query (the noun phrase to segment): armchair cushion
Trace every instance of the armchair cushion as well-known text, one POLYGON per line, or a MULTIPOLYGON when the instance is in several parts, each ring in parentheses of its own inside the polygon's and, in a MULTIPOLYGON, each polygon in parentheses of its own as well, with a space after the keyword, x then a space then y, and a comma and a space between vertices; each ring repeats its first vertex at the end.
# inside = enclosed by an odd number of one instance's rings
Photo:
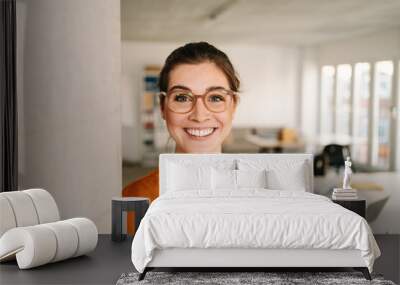
POLYGON ((38 217, 39 223, 40 224, 48 223, 58 221, 60 220, 59 210, 55 201, 51 194, 45 190, 41 189, 30 189, 21 192, 28 194, 32 200, 38 217))
POLYGON ((11 192, 4 192, 0 194, 5 197, 10 205, 13 212, 13 216, 15 220, 17 227, 30 226, 34 225, 39 224, 38 217, 32 200, 29 195, 21 191, 15 191, 11 192))
POLYGON ((20 269, 25 269, 82 255, 91 251, 96 247, 98 235, 97 229, 95 225, 91 220, 84 218, 75 218, 63 221, 59 221, 60 217, 57 205, 50 193, 42 189, 28 189, 30 190, 6 192, 0 193, 0 213, 1 217, 0 228, 0 262, 16 258, 20 269))
POLYGON ((0 217, 1 215, 0 224, 0 237, 7 231, 17 226, 13 210, 10 203, 4 196, 0 195, 0 217))
POLYGON ((15 256, 20 269, 26 269, 61 260, 82 255, 91 251, 96 247, 98 237, 97 229, 93 222, 85 218, 76 218, 52 223, 24 227, 20 227, 14 228, 6 232, 0 239, 0 260, 7 260, 11 259, 15 256))

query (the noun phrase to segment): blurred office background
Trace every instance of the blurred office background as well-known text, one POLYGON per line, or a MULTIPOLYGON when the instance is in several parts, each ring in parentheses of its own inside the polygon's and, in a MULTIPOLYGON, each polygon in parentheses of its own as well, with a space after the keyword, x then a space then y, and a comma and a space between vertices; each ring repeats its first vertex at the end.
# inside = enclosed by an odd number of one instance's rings
POLYGON ((121 4, 122 130, 123 186, 127 185, 157 166, 158 153, 174 151, 160 113, 156 96, 158 72, 169 53, 177 47, 191 41, 208 41, 228 53, 242 80, 241 100, 234 120, 232 134, 224 143, 223 152, 236 153, 283 152, 305 152, 314 154, 315 192, 330 197, 333 187, 341 187, 344 161, 349 155, 353 162, 353 187, 358 189, 360 197, 367 199, 369 222, 376 233, 400 233, 400 225, 397 220, 400 215, 400 143, 399 88, 400 30, 400 3, 396 1, 235 1, 168 1, 122 0, 121 4))
POLYGON ((399 144, 398 101, 398 71, 400 52, 400 4, 395 1, 202 1, 122 1, 121 2, 122 72, 122 123, 123 161, 152 165, 146 154, 148 150, 163 152, 168 148, 165 127, 160 117, 156 98, 151 98, 151 94, 156 92, 157 69, 161 67, 167 55, 178 46, 191 41, 208 41, 225 51, 231 58, 242 80, 242 97, 235 120, 232 135, 224 145, 224 152, 305 152, 320 153, 327 144, 338 144, 349 150, 357 168, 367 171, 393 171, 400 167, 400 156, 395 144, 399 144))

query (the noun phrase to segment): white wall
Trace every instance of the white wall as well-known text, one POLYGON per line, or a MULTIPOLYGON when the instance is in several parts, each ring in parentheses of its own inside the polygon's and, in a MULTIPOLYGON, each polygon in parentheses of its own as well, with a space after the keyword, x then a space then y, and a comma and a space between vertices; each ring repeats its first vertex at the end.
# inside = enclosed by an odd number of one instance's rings
POLYGON ((18 91, 19 103, 23 102, 19 110, 23 133, 20 137, 23 155, 22 177, 19 188, 45 188, 53 195, 59 207, 62 218, 82 216, 92 219, 96 224, 100 233, 111 232, 111 196, 120 195, 122 186, 121 159, 120 61, 120 1, 98 0, 37 0, 33 1, 19 0, 19 8, 23 5, 24 13, 18 13, 18 25, 25 25, 24 30, 22 53, 18 74, 23 80, 18 91))
POLYGON ((400 58, 400 29, 392 29, 394 30, 382 31, 368 35, 325 44, 318 47, 318 60, 321 65, 329 64, 352 63, 366 61, 376 61, 396 58, 400 58))
MULTIPOLYGON (((299 50, 295 48, 274 46, 252 46, 228 44, 214 44, 228 54, 238 72, 242 83, 241 101, 234 120, 234 126, 291 127, 298 127, 299 83, 298 75, 299 61, 299 50)), ((122 109, 123 135, 123 158, 132 161, 140 161, 140 153, 139 120, 138 109, 142 85, 143 67, 147 64, 157 64, 162 66, 169 53, 185 43, 155 43, 122 41, 122 109)))

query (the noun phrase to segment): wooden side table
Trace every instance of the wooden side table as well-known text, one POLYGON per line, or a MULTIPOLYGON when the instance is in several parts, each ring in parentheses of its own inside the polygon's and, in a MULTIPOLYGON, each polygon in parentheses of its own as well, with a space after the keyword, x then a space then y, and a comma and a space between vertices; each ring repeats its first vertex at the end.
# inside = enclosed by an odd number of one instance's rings
POLYGON ((150 202, 148 198, 140 197, 112 197, 112 233, 111 237, 113 241, 122 241, 126 238, 126 234, 122 233, 123 213, 125 211, 135 211, 135 221, 136 229, 138 229, 139 225, 147 210, 149 206, 150 202))
POLYGON ((365 199, 345 200, 336 200, 332 199, 333 202, 338 204, 345 208, 354 212, 361 216, 361 217, 366 218, 366 201, 365 199))

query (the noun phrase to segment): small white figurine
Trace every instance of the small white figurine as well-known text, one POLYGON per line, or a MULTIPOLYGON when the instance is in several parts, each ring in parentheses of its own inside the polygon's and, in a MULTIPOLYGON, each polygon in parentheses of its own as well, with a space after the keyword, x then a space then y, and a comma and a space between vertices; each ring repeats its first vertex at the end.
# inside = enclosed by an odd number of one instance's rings
POLYGON ((352 164, 350 160, 350 157, 347 157, 347 160, 345 162, 344 179, 343 180, 343 189, 352 189, 351 185, 350 185, 352 173, 351 166, 352 164))

